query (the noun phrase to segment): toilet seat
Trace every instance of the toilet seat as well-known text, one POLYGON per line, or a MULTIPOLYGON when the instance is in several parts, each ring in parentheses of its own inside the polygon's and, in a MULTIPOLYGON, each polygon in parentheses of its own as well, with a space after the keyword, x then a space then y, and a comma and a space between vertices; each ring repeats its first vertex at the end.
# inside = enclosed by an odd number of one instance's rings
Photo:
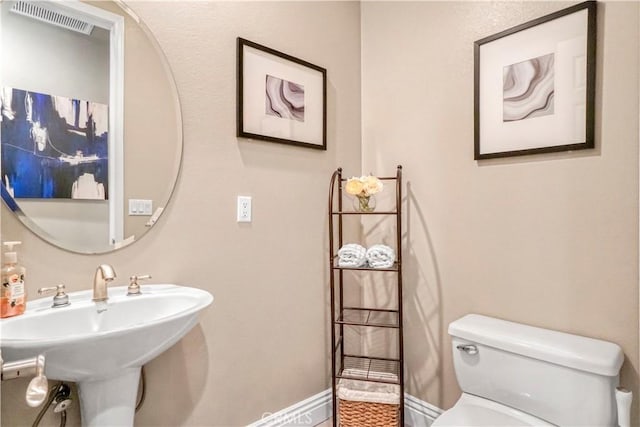
POLYGON ((434 422, 431 427, 474 427, 479 426, 492 427, 498 427, 555 426, 538 418, 512 408, 497 403, 493 401, 465 393, 463 393, 461 397, 452 408, 446 411, 439 417, 434 422))

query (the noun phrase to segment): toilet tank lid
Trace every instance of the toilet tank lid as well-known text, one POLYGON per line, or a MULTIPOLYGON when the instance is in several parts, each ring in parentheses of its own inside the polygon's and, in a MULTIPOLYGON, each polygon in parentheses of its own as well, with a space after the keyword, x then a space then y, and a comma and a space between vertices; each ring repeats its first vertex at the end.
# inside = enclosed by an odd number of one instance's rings
POLYGON ((618 375, 624 356, 620 347, 616 344, 601 340, 545 329, 475 314, 469 314, 449 324, 448 332, 451 336, 533 358, 584 371, 606 376, 614 376, 618 375))

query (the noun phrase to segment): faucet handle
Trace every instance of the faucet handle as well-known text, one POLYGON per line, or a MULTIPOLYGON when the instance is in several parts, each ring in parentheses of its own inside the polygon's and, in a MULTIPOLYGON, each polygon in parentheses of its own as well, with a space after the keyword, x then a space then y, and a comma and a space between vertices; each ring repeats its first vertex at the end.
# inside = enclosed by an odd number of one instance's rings
POLYGON ((59 285, 48 287, 39 288, 37 291, 39 295, 45 295, 50 294, 55 291, 58 293, 64 293, 65 289, 65 285, 63 284, 59 284, 59 285))
POLYGON ((137 282, 140 280, 145 280, 150 279, 153 277, 151 275, 147 274, 145 275, 132 275, 130 278, 130 283, 128 287, 128 290, 127 295, 129 296, 136 295, 140 295, 141 293, 140 285, 137 282))
POLYGON ((57 308, 65 306, 70 305, 69 298, 65 291, 65 284, 60 284, 55 286, 39 288, 37 292, 40 295, 47 295, 52 293, 55 291, 56 293, 53 299, 53 303, 52 308, 57 308))

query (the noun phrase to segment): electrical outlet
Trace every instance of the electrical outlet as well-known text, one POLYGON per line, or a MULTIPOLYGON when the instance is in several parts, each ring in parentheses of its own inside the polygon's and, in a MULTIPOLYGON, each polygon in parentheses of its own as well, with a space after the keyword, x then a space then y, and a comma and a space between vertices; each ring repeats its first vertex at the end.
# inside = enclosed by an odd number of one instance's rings
POLYGON ((252 222, 252 198, 249 196, 238 196, 237 201, 237 222, 252 222))

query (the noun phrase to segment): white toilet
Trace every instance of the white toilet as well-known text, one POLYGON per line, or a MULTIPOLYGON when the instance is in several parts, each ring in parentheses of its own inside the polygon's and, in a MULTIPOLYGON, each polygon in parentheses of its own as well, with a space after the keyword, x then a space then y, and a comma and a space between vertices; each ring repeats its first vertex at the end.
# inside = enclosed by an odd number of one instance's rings
POLYGON ((492 426, 575 426, 592 427, 617 426, 617 410, 615 394, 620 368, 623 362, 623 353, 618 345, 608 342, 534 327, 474 314, 470 314, 451 323, 448 330, 452 338, 453 359, 457 380, 463 392, 456 404, 435 420, 431 427, 492 426))

